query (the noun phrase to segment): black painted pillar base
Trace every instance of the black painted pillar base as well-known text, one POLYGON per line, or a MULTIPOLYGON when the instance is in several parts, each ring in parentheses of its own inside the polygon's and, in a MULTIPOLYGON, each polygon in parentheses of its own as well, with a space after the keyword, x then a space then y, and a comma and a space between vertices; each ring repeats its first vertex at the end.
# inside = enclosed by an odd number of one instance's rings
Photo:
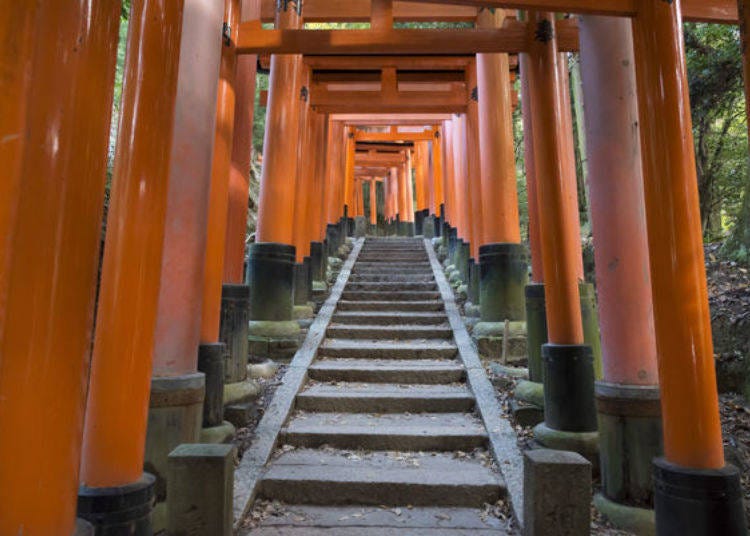
POLYGON ((306 306, 311 300, 311 290, 309 286, 310 272, 310 257, 305 257, 303 263, 296 263, 294 267, 294 306, 306 306))
POLYGON ((222 288, 221 322, 219 340, 226 345, 227 350, 224 371, 226 383, 234 383, 244 381, 247 377, 249 307, 250 289, 248 285, 224 284, 222 288))
POLYGON ((286 321, 292 318, 295 261, 295 247, 289 245, 274 243, 255 243, 250 246, 247 281, 250 288, 249 313, 250 320, 271 321, 286 321))
POLYGON ((735 536, 746 536, 747 532, 739 470, 735 466, 728 465, 721 469, 694 469, 684 468, 670 463, 663 458, 657 458, 653 462, 655 495, 656 529, 658 536, 704 536, 708 535, 735 536))
POLYGON ((138 481, 124 486, 101 488, 92 488, 80 486, 78 496, 78 516, 93 525, 95 536, 152 536, 153 530, 151 519, 151 514, 153 506, 155 477, 148 473, 144 473, 138 481))
POLYGON ((258 243, 250 245, 247 282, 250 287, 249 325, 248 332, 250 362, 256 362, 271 359, 285 361, 291 359, 299 345, 300 327, 293 317, 295 258, 295 250, 293 246, 275 243, 258 243))
POLYGON ((476 262, 474 258, 470 258, 468 262, 467 298, 474 306, 479 305, 480 295, 479 287, 480 285, 480 267, 476 262))
POLYGON ((616 527, 637 534, 654 534, 652 459, 662 455, 662 431, 659 389, 658 385, 648 386, 617 384, 597 382, 595 388, 599 428, 600 448, 599 456, 601 472, 602 492, 595 501, 596 508, 616 527))
POLYGON ((479 287, 479 303, 481 307, 481 321, 486 322, 523 321, 526 315, 525 308, 525 289, 528 282, 528 252, 523 244, 497 243, 480 246, 479 255, 480 280, 479 287))
POLYGON ((464 241, 460 241, 459 249, 457 253, 458 257, 458 262, 456 266, 458 270, 461 280, 466 284, 468 283, 469 273, 470 248, 470 244, 464 241))
POLYGON ((425 216, 424 211, 415 211, 414 218, 415 216, 414 227, 414 231, 415 235, 420 236, 424 234, 424 226, 425 216))
POLYGON ((325 257, 324 252, 325 250, 323 242, 313 241, 310 245, 311 278, 315 281, 325 281, 325 257))
POLYGON ((570 432, 592 432, 597 430, 597 417, 594 398, 594 382, 593 359, 591 347, 586 345, 572 345, 546 344, 542 347, 543 373, 544 377, 545 425, 555 430, 570 432))
POLYGON ((527 355, 530 381, 541 384, 543 380, 542 347, 548 340, 546 313, 545 286, 541 283, 531 283, 525 287, 525 300, 527 335, 527 355))
POLYGON ((340 226, 336 224, 328 224, 326 228, 327 257, 335 257, 339 248, 340 226))
POLYGON ((225 372, 224 368, 226 349, 225 345, 221 343, 214 344, 200 344, 198 354, 198 370, 205 375, 205 396, 203 410, 202 427, 209 428, 223 424, 224 406, 223 401, 225 372))

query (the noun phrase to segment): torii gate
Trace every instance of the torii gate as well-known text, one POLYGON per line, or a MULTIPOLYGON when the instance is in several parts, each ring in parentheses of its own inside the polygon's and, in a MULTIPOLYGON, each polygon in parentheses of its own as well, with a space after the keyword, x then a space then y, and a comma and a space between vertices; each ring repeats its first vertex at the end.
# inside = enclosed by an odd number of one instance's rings
MULTIPOLYGON (((293 265, 345 216, 344 174, 354 166, 350 124, 314 109, 311 99, 333 106, 328 93, 310 94, 301 55, 457 55, 519 53, 526 94, 527 131, 533 144, 536 237, 532 241, 535 281, 544 281, 550 342, 546 349, 550 363, 563 350, 586 355, 579 306, 575 229, 566 202, 566 147, 558 52, 581 48, 593 71, 586 96, 606 108, 605 89, 627 81, 600 76, 611 66, 592 49, 604 42, 615 47, 635 42, 631 78, 637 85, 646 222, 638 225, 649 238, 635 241, 641 270, 648 255, 661 387, 665 458, 657 463, 657 526, 680 533, 707 526, 724 534, 743 533, 736 471, 725 464, 719 422, 681 30, 683 19, 737 24, 750 22, 750 5, 726 0, 604 0, 414 0, 407 2, 353 0, 334 12, 326 0, 308 0, 304 15, 310 21, 371 21, 370 30, 307 30, 300 27, 301 2, 226 2, 226 6, 205 0, 153 3, 134 0, 111 206, 94 334, 90 326, 95 304, 109 117, 112 99, 120 8, 119 2, 6 2, 0 29, 0 42, 15 44, 0 50, 3 77, 0 95, 0 164, 7 173, 0 187, 0 457, 11 461, 0 472, 0 532, 73 533, 80 474, 82 508, 97 508, 96 497, 113 493, 140 494, 147 511, 155 480, 142 474, 147 413, 177 407, 183 423, 199 418, 206 387, 197 371, 199 354, 208 361, 217 359, 221 283, 238 282, 244 237, 248 140, 252 119, 254 53, 271 52, 273 56, 258 242, 251 250, 251 284, 269 294, 253 296, 253 337, 265 337, 263 322, 274 322, 274 333, 297 336, 290 324, 293 265), (476 7, 531 10, 527 21, 507 20, 502 27, 477 29, 393 29, 394 20, 476 20, 476 7), (551 11, 585 15, 579 31, 575 21, 555 21, 551 11), (632 18, 609 29, 592 14, 632 18), (689 505, 675 494, 674 481, 694 496, 689 505), (707 480, 726 492, 705 498, 707 480), (276 29, 262 30, 261 21, 275 19, 276 29), (93 345, 93 366, 89 380, 89 349, 93 345), (227 25, 221 40, 217 34, 223 18, 227 25), (305 187, 305 196, 295 195, 297 184, 305 187), (301 124, 307 137, 298 145, 301 124)), ((449 95, 433 95, 432 107, 458 105, 467 116, 444 121, 446 163, 453 159, 446 192, 461 182, 455 176, 482 169, 465 151, 478 106, 449 95)), ((453 191, 447 215, 479 246, 483 230, 461 216, 470 205, 453 191)), ((590 426, 593 403, 589 398, 570 404, 587 422, 553 403, 555 424, 590 426)), ((638 144, 611 125, 608 134, 631 148, 638 144)), ((399 73, 383 69, 381 78, 392 93, 399 73)), ((640 379, 638 365, 624 358, 626 373, 640 379)), ((589 129, 606 128, 604 115, 595 117, 589 129)), ((623 317, 609 308, 611 326, 623 317)), ((653 363, 644 372, 653 387, 653 363)), ((635 328, 630 315, 619 327, 635 328)))

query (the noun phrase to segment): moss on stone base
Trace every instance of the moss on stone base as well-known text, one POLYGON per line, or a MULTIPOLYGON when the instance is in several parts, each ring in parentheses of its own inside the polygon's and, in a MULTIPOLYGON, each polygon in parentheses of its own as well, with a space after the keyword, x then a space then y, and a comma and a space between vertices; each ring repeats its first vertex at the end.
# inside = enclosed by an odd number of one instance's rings
POLYGON ((597 493, 594 497, 594 504, 597 510, 616 528, 630 532, 642 536, 652 536, 656 534, 655 523, 655 514, 654 510, 625 505, 610 500, 601 493, 597 493))
POLYGON ((577 452, 590 461, 594 469, 595 474, 598 473, 599 461, 599 439, 598 432, 569 432, 557 430, 550 428, 544 423, 541 423, 533 429, 535 439, 544 446, 551 449, 577 452))
POLYGON ((246 402, 256 398, 260 395, 261 390, 259 385, 253 379, 240 382, 232 383, 224 385, 223 398, 223 402, 224 406, 246 402))
POLYGON ((522 321, 509 322, 508 328, 509 338, 507 345, 507 355, 503 356, 503 351, 505 332, 505 322, 484 322, 480 321, 476 324, 472 333, 472 338, 477 346, 478 353, 484 358, 494 360, 503 358, 510 363, 521 361, 527 359, 527 348, 526 323, 522 321))
POLYGON ((517 383, 514 393, 514 399, 531 404, 543 409, 544 407, 544 391, 543 384, 541 383, 524 380, 517 383))
POLYGON ((221 425, 202 429, 200 435, 200 442, 206 444, 222 444, 231 442, 235 435, 236 429, 231 423, 224 421, 221 425))

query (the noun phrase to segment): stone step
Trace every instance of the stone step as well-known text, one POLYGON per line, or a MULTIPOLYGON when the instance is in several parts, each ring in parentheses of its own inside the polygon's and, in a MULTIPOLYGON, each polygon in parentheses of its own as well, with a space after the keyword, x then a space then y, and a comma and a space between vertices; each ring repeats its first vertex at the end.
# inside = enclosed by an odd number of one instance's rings
POLYGON ((473 410, 475 402, 474 397, 464 385, 431 385, 358 383, 340 382, 338 383, 317 383, 308 385, 296 398, 296 408, 303 411, 332 412, 343 410, 353 413, 419 413, 424 412, 447 413, 467 411, 473 410))
POLYGON ((432 273, 428 274, 414 274, 410 275, 398 274, 383 274, 379 272, 378 273, 368 274, 352 274, 349 279, 349 283, 376 283, 380 282, 387 283, 435 283, 434 275, 432 273))
POLYGON ((355 300, 371 301, 377 299, 382 301, 386 300, 403 301, 411 301, 434 300, 440 298, 440 292, 436 290, 434 291, 356 291, 345 289, 342 294, 341 299, 350 301, 355 300))
POLYGON ((286 503, 328 505, 391 505, 480 507, 486 503, 493 504, 505 494, 504 483, 501 477, 477 460, 455 458, 452 453, 402 453, 371 452, 360 456, 344 451, 325 451, 302 449, 281 454, 262 477, 259 495, 286 503))
POLYGON ((327 338, 358 339, 393 339, 397 340, 414 339, 451 339, 453 334, 452 330, 448 324, 438 325, 409 325, 400 323, 392 326, 362 324, 358 325, 350 324, 331 324, 326 332, 327 338))
POLYGON ((380 300, 364 301, 339 300, 338 305, 338 311, 386 311, 392 313, 410 311, 444 311, 444 303, 440 300, 406 301, 384 301, 380 300))
POLYGON ((361 254, 357 259, 357 263, 370 263, 387 264, 402 263, 411 264, 418 263, 423 264, 428 262, 428 257, 425 255, 399 255, 376 253, 371 254, 361 254))
POLYGON ((428 325, 431 324, 442 324, 448 321, 447 317, 443 312, 397 311, 337 311, 333 317, 333 322, 337 324, 361 324, 374 325, 407 324, 411 325, 420 324, 428 325))
POLYGON ((401 383, 418 384, 446 384, 462 381, 465 376, 465 368, 455 360, 407 360, 335 358, 316 360, 308 370, 309 377, 314 380, 328 382, 341 382, 401 383))
POLYGON ((367 506, 361 505, 339 506, 294 505, 284 505, 272 515, 263 520, 261 527, 254 530, 250 534, 282 536, 282 535, 309 536, 446 536, 494 536, 512 534, 508 530, 505 522, 477 508, 437 507, 418 507, 402 505, 395 507, 367 506))
POLYGON ((388 292, 397 291, 436 291, 437 286, 435 282, 410 281, 386 282, 355 282, 349 281, 345 289, 347 291, 384 291, 388 292))
POLYGON ((417 451, 468 451, 486 447, 488 438, 482 422, 471 414, 465 413, 431 414, 388 414, 380 415, 337 413, 309 413, 301 412, 291 417, 290 423, 282 430, 281 442, 295 447, 319 448, 325 445, 338 449, 417 451))
POLYGON ((429 261, 393 261, 392 259, 385 259, 378 261, 373 260, 371 261, 357 261, 354 266, 355 269, 368 268, 376 268, 380 270, 387 269, 409 268, 414 269, 419 269, 429 271, 431 266, 429 261))
POLYGON ((416 339, 401 341, 393 341, 358 339, 327 339, 320 345, 318 356, 325 357, 392 359, 451 359, 457 355, 457 348, 453 341, 438 339, 416 339))

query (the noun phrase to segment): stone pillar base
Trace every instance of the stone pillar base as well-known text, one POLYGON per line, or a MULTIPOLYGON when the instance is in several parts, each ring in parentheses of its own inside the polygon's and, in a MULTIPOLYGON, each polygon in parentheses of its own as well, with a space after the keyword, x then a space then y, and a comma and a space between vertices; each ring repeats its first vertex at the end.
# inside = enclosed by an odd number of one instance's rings
POLYGON ((359 216, 354 219, 354 237, 361 238, 365 237, 367 232, 367 228, 368 224, 366 218, 361 216, 359 216))
POLYGON ((144 467, 154 480, 154 493, 158 502, 164 501, 166 497, 167 456, 177 446, 184 443, 197 442, 199 439, 203 414, 206 385, 205 375, 199 372, 174 377, 152 377, 145 450, 144 467))
POLYGON ((230 443, 234 438, 236 431, 234 425, 227 421, 224 421, 219 425, 212 427, 202 428, 200 435, 199 443, 210 444, 221 444, 230 443))
POLYGON ((482 358, 513 365, 527 359, 526 334, 526 323, 522 321, 507 322, 507 341, 505 341, 506 333, 506 322, 487 322, 481 321, 474 326, 472 337, 477 347, 478 352, 482 358))
POLYGON ((510 408, 517 423, 523 426, 535 426, 544 421, 544 393, 542 384, 525 380, 521 380, 515 385, 514 396, 510 404, 510 408))
POLYGON ((503 243, 481 245, 479 253, 478 275, 482 320, 486 322, 501 322, 505 320, 517 321, 525 319, 525 303, 524 290, 528 282, 528 254, 525 246, 521 244, 503 243))
POLYGON ((246 368, 248 352, 247 327, 249 316, 249 308, 250 288, 246 285, 224 284, 222 288, 221 323, 219 340, 226 345, 227 351, 225 355, 226 359, 224 366, 224 381, 228 383, 243 381, 246 377, 246 368))
POLYGON ((542 358, 542 347, 548 340, 546 313, 545 288, 543 284, 535 283, 525 286, 525 299, 527 334, 527 353, 529 373, 529 378, 532 382, 543 383, 542 358))
POLYGON ((300 345, 300 337, 301 331, 298 323, 294 320, 287 321, 250 321, 249 326, 249 347, 251 359, 255 362, 270 360, 285 362, 290 362, 300 345))
POLYGON ((425 239, 433 239, 435 236, 435 232, 436 220, 434 216, 430 215, 425 218, 423 226, 423 235, 425 239))
POLYGON ((542 348, 545 406, 545 424, 555 430, 579 433, 597 432, 597 417, 594 399, 593 359, 591 348, 585 345, 569 345, 545 344, 542 348))
POLYGON ((93 525, 96 536, 118 536, 124 534, 131 536, 151 536, 154 531, 151 516, 154 497, 155 477, 147 473, 143 473, 142 477, 137 481, 127 485, 115 487, 99 488, 80 487, 78 495, 78 516, 93 525))
POLYGON ((747 529, 743 501, 743 494, 740 482, 740 471, 730 464, 720 469, 689 469, 672 464, 662 458, 656 458, 654 464, 656 534, 665 535, 696 536, 708 534, 727 536, 747 536, 747 529))
POLYGON ((297 322, 301 329, 307 329, 312 323, 314 319, 315 314, 314 309, 314 304, 308 304, 304 305, 295 305, 293 309, 293 317, 297 322))
POLYGON ((655 536, 656 532, 655 521, 655 513, 653 509, 640 508, 623 504, 610 500, 601 493, 597 493, 594 497, 594 506, 615 528, 642 536, 655 536))
POLYGON ((576 452, 588 460, 596 470, 599 465, 599 439, 598 432, 569 432, 552 429, 544 423, 540 423, 533 429, 535 440, 548 449, 576 452))
POLYGON ((624 504, 651 507, 653 502, 652 460, 663 453, 660 398, 658 386, 637 386, 596 382, 596 403, 601 443, 602 490, 605 497, 609 500, 624 504))

